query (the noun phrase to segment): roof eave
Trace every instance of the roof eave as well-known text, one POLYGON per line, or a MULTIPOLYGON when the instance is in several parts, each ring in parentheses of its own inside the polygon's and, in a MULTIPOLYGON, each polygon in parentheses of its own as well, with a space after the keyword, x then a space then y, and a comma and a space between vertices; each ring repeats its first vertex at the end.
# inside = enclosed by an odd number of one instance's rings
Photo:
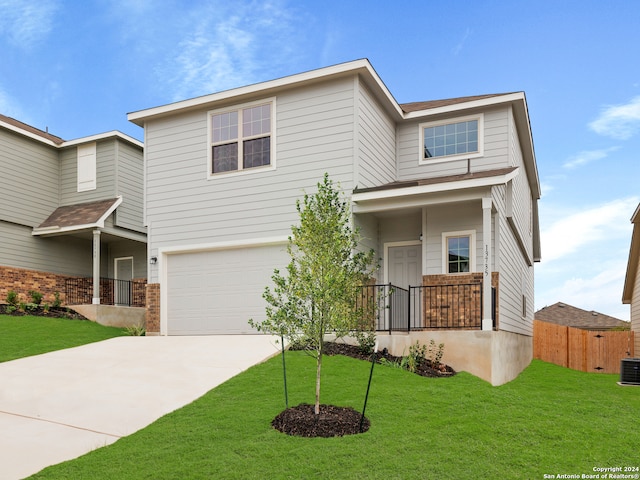
POLYGON ((384 99, 387 108, 394 112, 397 118, 402 118, 402 112, 398 104, 367 59, 362 59, 288 76, 277 79, 232 89, 143 110, 128 113, 127 117, 129 121, 143 127, 147 120, 189 110, 209 108, 217 103, 260 93, 265 95, 272 95, 283 89, 312 83, 326 79, 359 74, 363 76, 368 84, 376 90, 377 96, 384 99))

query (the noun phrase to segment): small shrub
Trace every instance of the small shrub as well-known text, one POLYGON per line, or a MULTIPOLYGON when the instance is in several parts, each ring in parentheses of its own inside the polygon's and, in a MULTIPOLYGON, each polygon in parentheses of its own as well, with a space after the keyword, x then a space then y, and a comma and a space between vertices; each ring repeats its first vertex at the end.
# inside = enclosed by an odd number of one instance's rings
POLYGON ((48 303, 44 303, 42 307, 44 312, 49 312, 50 308, 49 304, 48 303))
POLYGON ((430 361, 434 367, 439 367, 444 351, 444 343, 440 343, 436 348, 435 340, 431 339, 427 351, 427 357, 430 361))
POLYGON ((27 309, 27 303, 25 302, 19 302, 18 307, 21 311, 26 311, 27 309))
POLYGON ((371 355, 374 351, 376 340, 376 335, 374 331, 356 331, 354 334, 359 346, 360 352, 366 355, 371 355))
POLYGON ((62 305, 61 304, 60 292, 56 291, 54 293, 54 301, 52 305, 53 308, 58 308, 62 305))
POLYGON ((10 306, 17 307, 18 303, 19 300, 18 295, 15 291, 11 290, 7 293, 6 301, 10 306))
POLYGON ((393 361, 383 357, 378 361, 382 365, 400 369, 406 370, 408 366, 408 357, 402 357, 402 359, 401 360, 393 361))
POLYGON ((125 328, 125 331, 127 335, 132 336, 145 336, 146 332, 144 325, 130 325, 125 328))
POLYGON ((8 305, 6 308, 5 312, 8 314, 13 314, 15 311, 16 313, 17 308, 15 305, 8 305))
POLYGON ((23 310, 26 312, 34 312, 38 310, 39 306, 38 304, 30 302, 31 303, 25 303, 24 306, 23 310))
POLYGON ((32 303, 36 305, 40 305, 42 301, 43 297, 43 294, 37 291, 33 290, 29 291, 29 293, 32 299, 32 303))
POLYGON ((419 341, 416 341, 416 343, 410 346, 407 367, 409 371, 415 373, 416 369, 425 359, 427 351, 427 345, 420 345, 419 341))

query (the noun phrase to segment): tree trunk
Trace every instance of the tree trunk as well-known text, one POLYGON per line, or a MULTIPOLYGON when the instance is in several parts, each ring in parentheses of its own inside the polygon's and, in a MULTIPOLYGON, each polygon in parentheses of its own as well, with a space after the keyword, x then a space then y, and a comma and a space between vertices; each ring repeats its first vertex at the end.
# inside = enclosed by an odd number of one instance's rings
POLYGON ((317 360, 316 383, 315 409, 315 414, 319 416, 320 410, 320 394, 321 376, 322 354, 322 348, 318 354, 317 360))

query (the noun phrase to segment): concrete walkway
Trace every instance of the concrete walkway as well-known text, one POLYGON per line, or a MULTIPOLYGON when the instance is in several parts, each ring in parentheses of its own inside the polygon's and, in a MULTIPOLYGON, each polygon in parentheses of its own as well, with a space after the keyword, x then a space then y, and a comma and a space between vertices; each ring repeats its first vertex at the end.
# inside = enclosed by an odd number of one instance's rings
POLYGON ((148 425, 160 417, 193 401, 211 389, 244 370, 278 353, 279 349, 274 337, 258 335, 228 335, 188 337, 120 337, 79 347, 26 358, 0 364, 0 480, 10 480, 24 478, 50 465, 74 458, 111 443, 148 425))

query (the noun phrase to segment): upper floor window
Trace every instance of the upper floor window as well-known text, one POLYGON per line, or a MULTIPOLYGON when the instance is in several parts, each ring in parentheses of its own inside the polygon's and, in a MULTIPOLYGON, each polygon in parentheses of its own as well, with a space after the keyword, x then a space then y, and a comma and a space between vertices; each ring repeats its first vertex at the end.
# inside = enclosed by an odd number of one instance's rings
POLYGON ((433 122, 420 124, 420 143, 421 147, 420 162, 431 162, 438 158, 444 161, 471 158, 481 156, 483 144, 482 139, 483 116, 477 116, 460 118, 455 122, 433 122))
POLYGON ((231 110, 210 113, 210 133, 211 145, 209 175, 242 171, 259 167, 272 166, 272 129, 273 119, 272 112, 273 102, 254 104, 231 110))

